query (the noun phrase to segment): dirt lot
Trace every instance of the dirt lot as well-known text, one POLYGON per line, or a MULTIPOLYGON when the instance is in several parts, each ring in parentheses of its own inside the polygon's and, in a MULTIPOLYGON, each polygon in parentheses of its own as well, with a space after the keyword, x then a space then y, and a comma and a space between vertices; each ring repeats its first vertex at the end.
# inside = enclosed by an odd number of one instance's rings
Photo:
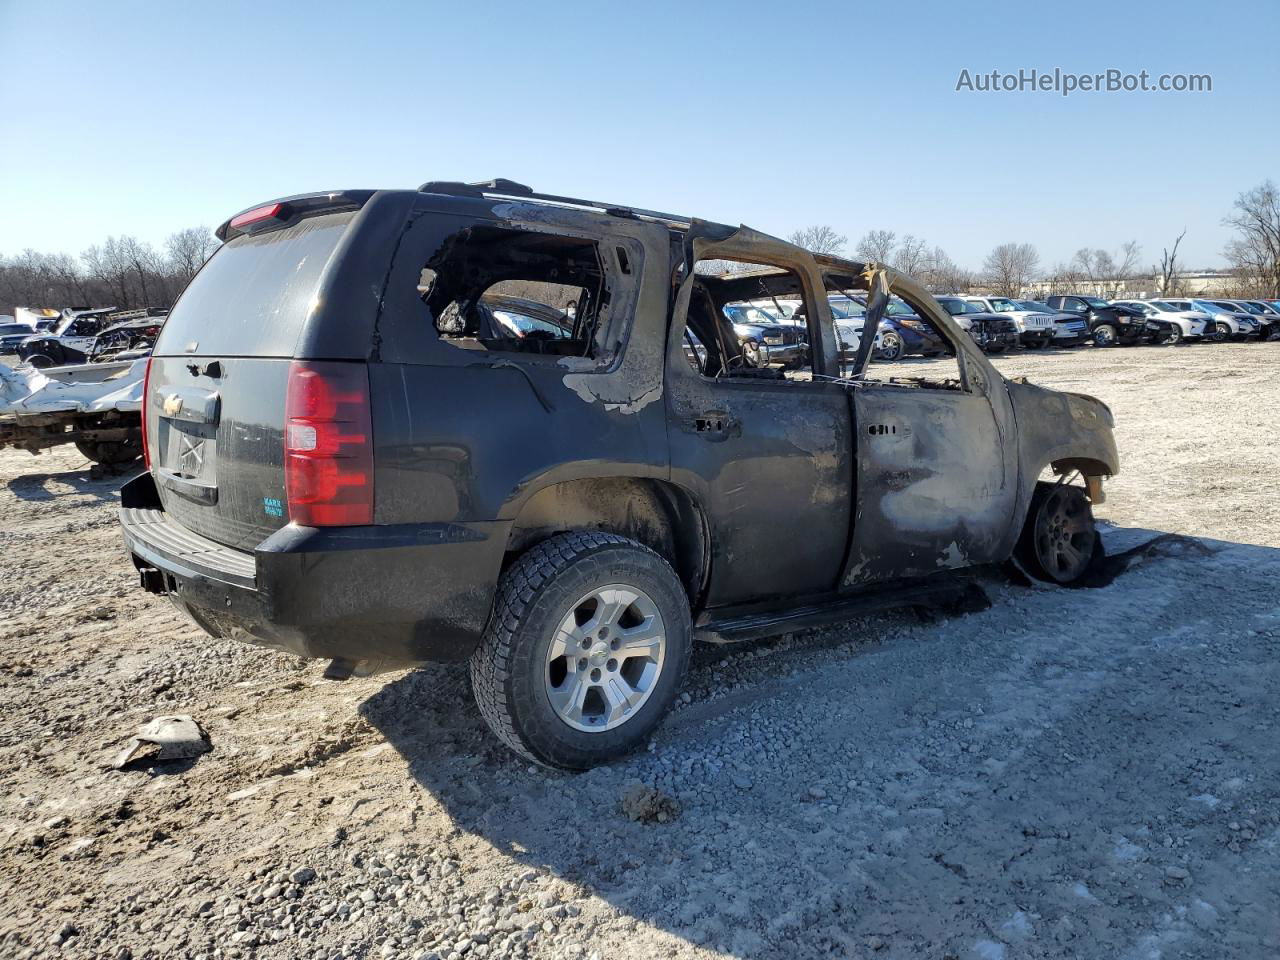
POLYGON ((1203 539, 1159 546, 1104 589, 1061 590, 991 581, 992 610, 931 625, 900 615, 696 657, 686 699, 645 754, 581 776, 555 775, 518 762, 483 729, 460 668, 439 667, 340 684, 322 681, 320 666, 206 637, 138 588, 116 533, 114 481, 92 481, 77 453, 0 453, 0 957, 657 957, 1254 958, 1280 956, 1280 497, 1280 344, 1030 353, 997 361, 1005 372, 1100 396, 1115 409, 1124 468, 1100 511, 1112 553, 1170 531, 1203 539), (108 764, 141 723, 171 713, 192 713, 210 733, 214 751, 198 759, 119 773, 108 764), (633 822, 620 802, 635 782, 669 794, 680 810, 669 823, 633 822))

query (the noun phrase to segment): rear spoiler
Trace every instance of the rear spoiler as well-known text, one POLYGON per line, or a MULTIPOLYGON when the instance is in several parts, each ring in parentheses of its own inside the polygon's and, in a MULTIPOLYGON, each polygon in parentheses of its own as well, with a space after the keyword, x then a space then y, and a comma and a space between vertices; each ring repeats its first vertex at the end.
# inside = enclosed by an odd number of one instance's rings
POLYGON ((324 213, 360 209, 376 191, 372 190, 344 190, 296 195, 249 207, 230 218, 217 228, 215 235, 224 242, 238 236, 291 226, 302 218, 324 213))

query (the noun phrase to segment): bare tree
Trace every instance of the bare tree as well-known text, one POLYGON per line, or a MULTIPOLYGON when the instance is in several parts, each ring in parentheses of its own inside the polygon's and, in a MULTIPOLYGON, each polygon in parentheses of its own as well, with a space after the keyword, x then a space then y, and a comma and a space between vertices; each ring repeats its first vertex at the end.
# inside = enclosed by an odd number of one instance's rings
POLYGON ((206 227, 185 229, 171 236, 164 253, 157 252, 150 244, 128 236, 112 237, 74 257, 65 253, 47 254, 32 250, 0 259, 0 312, 7 312, 16 306, 117 306, 123 309, 133 306, 168 307, 217 244, 206 227))
POLYGON ((903 273, 915 277, 924 269, 929 253, 926 241, 909 234, 903 237, 891 254, 890 262, 893 267, 903 273))
POLYGON ((855 257, 864 262, 870 263, 889 264, 896 246, 896 233, 888 230, 870 230, 859 240, 855 250, 855 257))
POLYGON ((1078 250, 1070 265, 1073 271, 1090 283, 1094 293, 1114 295, 1135 272, 1140 258, 1141 247, 1135 240, 1122 244, 1115 255, 1101 248, 1082 248, 1078 250))
POLYGON ((973 273, 958 266, 941 247, 936 246, 922 257, 922 261, 913 276, 932 293, 969 293, 976 280, 973 273))
POLYGON ((1225 246, 1224 255, 1243 287, 1251 289, 1254 295, 1280 297, 1280 192, 1270 179, 1259 186, 1239 195, 1234 204, 1234 213, 1222 221, 1226 225, 1235 229, 1237 235, 1225 246))
POLYGON ((206 225, 177 231, 167 238, 165 247, 172 273, 181 286, 185 286, 218 246, 218 240, 206 225))
POLYGON ((847 242, 847 236, 838 233, 834 228, 827 225, 812 225, 791 233, 787 238, 791 243, 804 248, 815 254, 840 254, 847 242))
POLYGON ((1021 294, 1024 288, 1034 277, 1039 265, 1039 255, 1034 246, 1028 243, 1005 243, 994 248, 984 261, 984 272, 987 283, 1001 296, 1015 297, 1021 294))
POLYGON ((1173 244, 1171 249, 1166 247, 1162 251, 1162 258, 1159 267, 1159 288, 1162 296, 1171 296, 1179 293, 1179 282, 1177 274, 1177 254, 1178 248, 1187 231, 1185 227, 1173 244))
POLYGON ((150 308, 155 284, 159 274, 161 265, 155 252, 148 243, 142 242, 131 236, 125 235, 119 238, 118 245, 119 257, 136 278, 140 292, 142 307, 150 308), (149 290, 148 283, 149 276, 153 282, 149 290))

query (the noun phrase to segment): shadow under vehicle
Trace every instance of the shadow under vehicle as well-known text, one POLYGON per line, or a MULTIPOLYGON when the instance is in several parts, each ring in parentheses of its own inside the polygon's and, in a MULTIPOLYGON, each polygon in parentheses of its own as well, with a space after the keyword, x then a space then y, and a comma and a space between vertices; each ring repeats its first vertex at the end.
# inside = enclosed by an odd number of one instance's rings
POLYGON ((469 661, 474 695, 491 730, 517 753, 544 764, 581 770, 641 745, 677 697, 694 640, 724 643, 785 633, 885 607, 930 605, 964 609, 978 602, 972 584, 948 574, 1018 558, 1033 575, 1064 584, 1083 576, 1100 546, 1090 511, 1118 466, 1111 411, 1097 399, 1002 378, 977 345, 918 283, 892 270, 820 255, 750 229, 536 192, 510 181, 424 184, 420 189, 303 194, 240 213, 218 230, 224 243, 183 293, 155 344, 141 401, 148 472, 123 487, 120 520, 144 588, 169 595, 207 631, 329 660, 333 678, 429 661, 469 661), (953 376, 870 377, 871 336, 843 372, 828 295, 847 290, 866 294, 868 330, 877 328, 895 294, 941 339, 953 376), (723 308, 762 297, 802 300, 810 359, 798 370, 752 364, 723 308), (493 295, 518 295, 560 309, 564 317, 535 341, 491 323, 493 295), (697 266, 715 260, 755 265, 754 273, 703 274, 697 266))

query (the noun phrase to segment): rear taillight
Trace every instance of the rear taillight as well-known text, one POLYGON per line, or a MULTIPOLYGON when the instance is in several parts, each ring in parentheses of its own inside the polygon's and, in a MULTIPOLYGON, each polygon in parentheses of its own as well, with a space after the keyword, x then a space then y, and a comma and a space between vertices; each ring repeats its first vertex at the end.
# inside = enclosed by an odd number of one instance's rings
POLYGON ((148 355, 144 371, 144 377, 140 411, 141 415, 141 438, 144 462, 145 468, 149 471, 151 467, 151 458, 149 446, 149 436, 147 424, 149 405, 149 384, 152 365, 152 357, 148 355))
POLYGON ((292 361, 287 390, 284 448, 285 480, 289 519, 302 526, 338 526, 365 525, 373 523, 373 456, 368 369, 364 363, 292 361))

